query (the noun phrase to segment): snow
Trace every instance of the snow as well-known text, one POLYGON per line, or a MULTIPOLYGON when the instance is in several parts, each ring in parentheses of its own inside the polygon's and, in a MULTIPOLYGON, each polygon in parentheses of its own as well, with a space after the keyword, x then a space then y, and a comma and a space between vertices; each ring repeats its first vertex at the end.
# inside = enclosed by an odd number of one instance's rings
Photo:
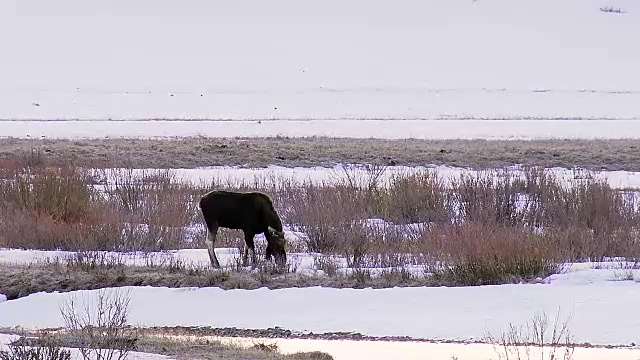
POLYGON ((15 340, 19 338, 19 336, 0 333, 0 351, 5 350, 6 350, 6 344, 10 343, 10 342, 15 340))
MULTIPOLYGON (((558 280, 547 284, 520 284, 472 287, 430 287, 375 289, 337 289, 317 287, 270 290, 265 288, 253 290, 224 290, 217 288, 188 288, 130 287, 118 289, 130 292, 131 302, 130 323, 145 326, 198 326, 260 328, 278 326, 293 330, 318 332, 339 331, 354 331, 373 336, 391 335, 454 340, 482 339, 486 330, 495 333, 507 327, 509 323, 525 325, 537 312, 545 311, 552 318, 560 308, 560 321, 571 315, 570 327, 577 341, 603 345, 626 345, 639 342, 640 311, 635 300, 640 284, 631 281, 597 282, 590 284, 568 284, 558 280)), ((28 328, 53 327, 64 326, 58 310, 64 300, 77 295, 86 300, 96 296, 97 290, 88 290, 66 293, 38 293, 0 304, 0 326, 22 326, 28 328)))
MULTIPOLYGON (((518 139, 557 138, 640 138, 640 95, 639 48, 632 46, 640 29, 640 3, 632 0, 539 0, 534 2, 439 0, 370 0, 303 2, 292 0, 192 1, 188 7, 174 0, 116 0, 102 3, 68 0, 54 2, 9 0, 0 3, 0 43, 7 56, 0 57, 0 135, 37 138, 218 136, 323 136, 442 139, 447 138, 518 139), (603 6, 621 7, 624 15, 599 11, 603 6)), ((260 328, 276 325, 295 330, 326 331, 357 331, 370 335, 403 335, 443 339, 477 339, 510 323, 523 324, 538 311, 573 313, 571 328, 577 340, 600 344, 639 343, 638 270, 626 263, 615 268, 589 263, 573 265, 564 273, 545 278, 542 283, 456 288, 329 289, 319 288, 238 290, 132 287, 132 325, 200 325, 260 328)), ((96 290, 67 293, 38 293, 10 302, 0 294, 0 326, 61 327, 59 307, 63 299, 76 295, 95 296, 96 290)), ((68 253, 8 250, 0 250, 0 262, 27 263, 68 253)), ((186 177, 233 176, 255 176, 257 170, 211 169, 184 171, 186 177)), ((195 249, 158 254, 208 265, 206 250, 195 249)), ((604 173, 613 187, 639 186, 637 173, 604 173)), ((314 254, 291 254, 302 271, 314 271, 314 254)), ((294 174, 321 180, 330 177, 326 169, 294 174)), ((237 255, 237 249, 216 249, 224 262, 237 255)), ((140 265, 150 261, 133 254, 126 260, 140 265)))
MULTIPOLYGON (((365 289, 337 289, 317 287, 270 290, 265 288, 253 290, 224 290, 217 288, 192 288, 128 287, 132 301, 131 323, 143 326, 200 326, 254 328, 281 327, 294 330, 319 332, 338 331, 355 331, 374 336, 404 335, 422 338, 454 340, 480 339, 487 330, 495 332, 511 323, 524 325, 534 314, 544 311, 551 317, 560 309, 562 318, 572 315, 571 328, 577 341, 603 345, 626 345, 639 342, 640 312, 635 300, 640 287, 640 270, 637 264, 611 258, 609 262, 568 264, 561 273, 552 275, 536 284, 518 284, 472 287, 440 287, 365 289), (249 308, 252 316, 240 315, 249 308)), ((31 328, 63 326, 58 310, 64 300, 76 295, 88 299, 96 295, 96 291, 78 291, 69 293, 37 293, 15 300, 0 303, 0 327, 22 326, 31 328)), ((5 249, 0 251, 0 263, 28 263, 71 253, 5 249)), ((156 254, 167 259, 172 256, 183 261, 207 265, 209 260, 205 249, 192 249, 156 254)), ((319 272, 314 272, 314 254, 292 254, 293 262, 299 261, 299 271, 321 276, 319 272)), ((143 264, 147 261, 142 254, 128 254, 123 257, 131 264, 143 264)), ((230 259, 236 249, 217 249, 221 261, 230 259)))
POLYGON ((277 136, 292 137, 321 136, 335 137, 396 139, 409 138, 433 140, 444 139, 530 140, 543 139, 585 139, 640 138, 640 120, 597 119, 591 120, 442 120, 420 119, 407 120, 403 119, 383 120, 328 120, 299 120, 239 121, 45 121, 0 121, 0 137, 39 138, 167 138, 191 136, 228 137, 273 137, 277 136))
MULTIPOLYGON (((235 166, 216 166, 200 168, 182 169, 172 169, 168 170, 180 181, 201 184, 252 184, 275 185, 283 179, 292 180, 297 183, 308 182, 315 184, 330 184, 347 180, 347 174, 359 184, 366 184, 370 174, 365 167, 348 164, 339 164, 332 167, 287 167, 271 165, 263 168, 247 168, 235 166)), ((585 179, 592 175, 595 179, 605 180, 614 188, 640 188, 640 172, 622 171, 595 171, 591 172, 581 169, 570 169, 555 167, 546 169, 547 172, 564 182, 585 179)), ((388 166, 380 177, 380 181, 384 183, 394 176, 423 172, 428 170, 435 172, 445 183, 464 175, 473 175, 479 172, 474 170, 465 168, 442 165, 436 166, 388 166)), ((168 171, 164 169, 133 169, 131 173, 135 176, 157 172, 168 171)), ((522 177, 525 172, 518 166, 506 169, 513 176, 522 177)), ((101 181, 109 182, 112 174, 117 174, 119 169, 106 169, 107 177, 101 181)), ((93 172, 100 178, 103 170, 98 170, 93 172)), ((495 169, 501 174, 505 169, 495 169)))
POLYGON ((315 121, 246 123, 210 122, 181 123, 44 123, 2 122, 3 136, 117 136, 178 136, 197 133, 226 136, 337 134, 341 136, 412 137, 525 136, 638 137, 640 74, 636 69, 640 53, 632 44, 640 28, 640 4, 632 0, 541 0, 529 3, 500 0, 471 1, 409 0, 390 2, 382 0, 326 1, 314 4, 289 0, 232 2, 196 0, 185 6, 176 0, 117 0, 99 4, 73 0, 55 2, 7 0, 0 7, 0 41, 7 56, 0 58, 0 118, 8 120, 64 120, 223 119, 294 119, 315 121), (361 123, 358 119, 418 119, 406 122, 386 121, 361 123), (507 121, 471 122, 448 121, 452 119, 503 119, 507 121), (625 10, 624 15, 600 11, 606 5, 625 10), (537 119, 563 119, 551 123, 537 119), (421 121, 444 118, 444 122, 421 121))

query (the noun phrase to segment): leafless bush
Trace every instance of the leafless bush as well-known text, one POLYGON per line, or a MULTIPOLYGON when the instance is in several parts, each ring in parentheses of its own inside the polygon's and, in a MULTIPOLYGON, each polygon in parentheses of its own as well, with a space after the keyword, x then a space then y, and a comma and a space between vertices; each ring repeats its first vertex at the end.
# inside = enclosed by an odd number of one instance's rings
POLYGON ((137 175, 130 169, 107 171, 105 176, 108 180, 107 193, 109 198, 120 212, 123 220, 127 223, 123 228, 121 250, 159 250, 177 248, 181 248, 183 244, 185 226, 191 223, 197 219, 197 202, 194 198, 195 191, 190 185, 179 183, 172 172, 167 170, 153 171, 146 170, 137 175))
POLYGON ((459 213, 462 221, 472 222, 493 223, 505 225, 515 225, 521 220, 521 213, 518 208, 518 203, 520 196, 520 186, 509 172, 485 171, 473 175, 463 174, 452 182, 453 196, 459 209, 459 213))
POLYGON ((95 303, 85 301, 83 309, 79 309, 74 298, 65 301, 61 309, 61 313, 67 329, 74 335, 80 352, 85 359, 95 358, 107 360, 116 359, 125 359, 130 350, 134 348, 136 337, 132 330, 127 325, 127 320, 130 307, 130 300, 129 293, 118 289, 102 289, 98 291, 95 303))
POLYGON ((475 285, 496 284, 528 279, 539 276, 544 277, 557 271, 557 258, 552 246, 548 245, 548 238, 524 230, 503 226, 489 225, 481 223, 467 223, 460 225, 451 225, 438 227, 427 233, 424 246, 427 253, 435 254, 436 263, 431 265, 431 271, 436 281, 462 285, 475 285))
POLYGON ((89 271, 99 269, 106 269, 121 268, 125 266, 124 259, 120 256, 103 252, 85 251, 81 251, 69 256, 64 259, 67 267, 74 268, 78 268, 82 270, 89 271))
POLYGON ((535 314, 530 322, 523 327, 519 327, 509 323, 508 329, 497 337, 489 333, 485 335, 486 341, 494 345, 494 350, 499 360, 522 359, 528 359, 555 360, 559 359, 572 360, 575 347, 569 327, 571 316, 562 321, 559 317, 559 309, 551 324, 545 312, 535 314))
POLYGON ((341 242, 352 226, 352 220, 362 217, 363 208, 356 197, 357 190, 347 187, 320 187, 310 184, 305 184, 298 194, 298 199, 293 205, 295 209, 290 219, 295 227, 302 231, 308 236, 306 246, 308 251, 326 253, 337 252, 341 247, 341 242))
POLYGON ((0 197, 7 205, 28 210, 43 216, 48 216, 57 221, 68 222, 75 222, 87 219, 92 214, 92 200, 95 194, 90 184, 90 177, 86 172, 70 164, 59 167, 50 167, 42 166, 14 169, 13 177, 8 181, 0 182, 0 197))
POLYGON ((340 261, 332 256, 319 255, 319 256, 314 257, 314 267, 319 270, 322 270, 327 276, 332 277, 336 276, 340 267, 340 261))
POLYGON ((387 189, 383 192, 382 201, 383 202, 382 211, 383 216, 394 222, 399 223, 432 222, 451 222, 452 211, 449 200, 450 191, 446 189, 443 181, 432 171, 425 171, 420 173, 407 175, 401 174, 394 174, 391 178, 387 189))
POLYGON ((41 332, 37 338, 29 338, 22 336, 8 345, 8 351, 0 351, 0 360, 71 360, 71 351, 61 348, 59 341, 53 336, 45 332, 41 332))

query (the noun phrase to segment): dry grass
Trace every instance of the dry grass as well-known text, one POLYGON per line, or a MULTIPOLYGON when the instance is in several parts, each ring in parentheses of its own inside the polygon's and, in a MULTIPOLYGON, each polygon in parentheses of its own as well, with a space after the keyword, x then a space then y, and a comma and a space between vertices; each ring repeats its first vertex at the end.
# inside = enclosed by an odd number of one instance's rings
POLYGON ((434 284, 428 277, 407 276, 402 270, 389 270, 379 277, 364 276, 368 269, 361 269, 352 274, 346 275, 336 273, 331 276, 316 277, 294 273, 276 273, 268 266, 261 266, 256 272, 239 268, 231 270, 216 270, 209 267, 192 266, 178 262, 148 266, 127 266, 118 261, 93 261, 90 259, 80 264, 77 260, 26 265, 4 265, 0 267, 0 293, 5 294, 9 300, 20 298, 36 292, 64 292, 126 286, 196 287, 209 287, 214 286, 226 289, 254 289, 265 287, 274 289, 281 288, 319 286, 341 288, 366 287, 380 288, 392 286, 426 286, 434 284))
POLYGON ((249 347, 236 346, 228 344, 223 344, 217 341, 196 338, 186 339, 178 339, 174 337, 164 336, 154 336, 144 335, 137 341, 137 350, 145 352, 160 354, 177 358, 178 359, 197 359, 212 360, 235 359, 272 360, 330 360, 334 358, 327 353, 319 352, 303 352, 286 355, 282 354, 276 345, 268 344, 257 342, 253 346, 249 347))
POLYGON ((79 165, 91 167, 183 168, 218 165, 233 165, 257 167, 271 165, 296 166, 329 166, 339 163, 418 165, 439 164, 477 168, 494 168, 517 164, 546 167, 557 166, 571 168, 575 166, 596 170, 640 170, 640 154, 636 140, 545 140, 523 141, 467 140, 428 140, 408 139, 404 140, 358 139, 314 137, 302 138, 222 138, 190 137, 189 138, 152 140, 138 139, 102 139, 84 140, 26 139, 0 138, 0 168, 4 167, 5 162, 18 160, 36 164, 43 159, 60 164, 72 158, 79 165))

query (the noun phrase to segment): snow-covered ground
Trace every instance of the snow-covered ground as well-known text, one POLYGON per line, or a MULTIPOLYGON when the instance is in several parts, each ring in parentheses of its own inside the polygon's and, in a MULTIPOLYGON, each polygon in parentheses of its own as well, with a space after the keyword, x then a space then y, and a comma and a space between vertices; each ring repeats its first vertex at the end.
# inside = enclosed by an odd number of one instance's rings
POLYGON ((169 138, 191 136, 230 137, 273 137, 277 136, 294 137, 321 136, 335 137, 396 139, 411 138, 432 140, 447 139, 524 140, 549 139, 589 139, 640 138, 640 120, 442 120, 400 120, 315 120, 293 121, 288 120, 250 121, 0 121, 0 137, 37 138, 169 138))
MULTIPOLYGON (((548 284, 521 284, 473 287, 461 287, 366 289, 337 289, 317 287, 270 290, 265 288, 254 290, 224 290, 217 288, 187 288, 133 287, 120 289, 130 291, 131 305, 130 323, 143 326, 200 326, 254 328, 266 328, 276 326, 294 330, 319 332, 340 331, 355 331, 374 336, 392 335, 451 340, 482 339, 487 331, 498 333, 510 323, 523 326, 537 313, 544 311, 552 318, 560 308, 561 320, 571 314, 570 327, 577 341, 603 345, 627 345, 639 342, 640 315, 636 299, 640 284, 633 281, 610 281, 587 279, 575 283, 555 278, 548 284)), ((97 291, 77 291, 69 293, 39 293, 0 304, 0 326, 47 327, 64 326, 59 311, 63 301, 73 296, 96 297, 97 291)))
MULTIPOLYGON (((180 181, 198 184, 209 184, 213 182, 220 184, 261 184, 267 186, 285 180, 291 180, 298 183, 309 182, 316 184, 329 184, 346 181, 348 176, 358 183, 366 184, 372 173, 362 166, 346 164, 341 164, 333 167, 285 167, 272 165, 262 168, 246 168, 234 166, 218 166, 188 169, 170 169, 169 173, 173 174, 180 181)), ((591 172, 580 169, 548 168, 547 172, 564 182, 585 179, 591 176, 597 179, 604 179, 614 188, 640 188, 640 172, 620 171, 609 171, 591 172)), ((386 168, 379 179, 383 184, 395 175, 405 175, 421 172, 428 170, 435 172, 441 179, 447 182, 464 174, 473 175, 479 173, 474 170, 464 168, 448 166, 417 166, 413 167, 403 166, 392 166, 386 168)), ((114 176, 132 171, 133 175, 138 177, 147 174, 162 173, 168 170, 156 169, 110 169, 105 172, 101 170, 93 171, 97 178, 104 182, 109 182, 114 176)), ((511 176, 522 177, 524 173, 520 167, 511 167, 506 169, 498 169, 498 173, 507 170, 511 176)))
POLYGON ((636 70, 640 52, 633 44, 640 27, 640 3, 632 0, 581 0, 518 2, 507 0, 405 0, 390 2, 382 0, 326 1, 305 4, 294 0, 224 2, 196 0, 187 5, 174 0, 119 0, 102 3, 66 0, 56 2, 8 0, 0 4, 0 43, 7 56, 0 57, 0 120, 62 119, 101 120, 188 119, 314 119, 318 121, 232 122, 129 122, 50 123, 0 122, 1 136, 180 136, 200 133, 211 136, 327 135, 369 137, 475 137, 498 138, 572 137, 639 137, 640 72, 636 70), (389 120, 363 123, 357 119, 418 119, 406 121, 389 120), (479 122, 447 119, 507 119, 479 122), (601 11, 605 8, 619 9, 621 13, 601 11))
MULTIPOLYGON (((636 305, 636 295, 640 288, 640 270, 635 264, 618 261, 601 263, 584 263, 570 264, 559 274, 552 275, 536 284, 515 284, 494 286, 368 289, 335 289, 318 287, 271 290, 264 288, 253 290, 224 290, 217 288, 178 288, 130 287, 132 303, 131 323, 144 326, 198 325, 220 327, 263 328, 278 326, 294 330, 319 332, 340 331, 355 331, 374 336, 404 335, 422 338, 454 340, 482 339, 486 331, 498 332, 510 323, 524 325, 537 313, 544 311, 552 318, 559 309, 563 318, 571 314, 571 329, 577 341, 603 345, 627 345, 639 342, 640 310, 636 305), (249 308, 251 316, 241 315, 249 308)), ((0 327, 22 326, 30 328, 63 326, 58 310, 63 300, 76 295, 93 297, 96 291, 78 291, 69 293, 37 293, 17 300, 5 301, 0 304, 0 327)), ((30 251, 5 249, 0 252, 0 263, 28 263, 70 253, 30 251)), ((174 256, 188 263, 208 265, 208 257, 205 249, 196 249, 164 253, 157 256, 166 258, 174 256)), ((321 277, 321 272, 314 272, 313 254, 296 254, 302 271, 321 277)), ((125 261, 135 264, 143 264, 147 261, 140 255, 124 256, 125 261)), ((231 257, 232 249, 218 249, 221 260, 231 257)))

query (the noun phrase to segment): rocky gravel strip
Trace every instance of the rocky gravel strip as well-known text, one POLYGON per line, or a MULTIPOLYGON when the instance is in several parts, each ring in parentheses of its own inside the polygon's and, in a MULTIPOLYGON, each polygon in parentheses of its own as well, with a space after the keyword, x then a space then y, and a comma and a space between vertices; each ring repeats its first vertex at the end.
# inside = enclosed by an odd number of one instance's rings
MULTIPOLYGON (((265 329, 244 329, 233 327, 217 328, 213 327, 201 326, 188 327, 182 326, 173 326, 171 327, 155 327, 145 328, 145 334, 204 337, 208 336, 254 338, 286 339, 327 340, 375 341, 402 342, 450 343, 453 344, 463 344, 486 343, 485 339, 434 339, 418 338, 406 336, 370 336, 355 332, 332 332, 318 333, 303 331, 294 331, 277 327, 278 326, 265 329)), ((620 345, 596 345, 584 342, 572 344, 576 347, 587 348, 614 348, 618 349, 627 348, 636 348, 636 344, 620 345)))

